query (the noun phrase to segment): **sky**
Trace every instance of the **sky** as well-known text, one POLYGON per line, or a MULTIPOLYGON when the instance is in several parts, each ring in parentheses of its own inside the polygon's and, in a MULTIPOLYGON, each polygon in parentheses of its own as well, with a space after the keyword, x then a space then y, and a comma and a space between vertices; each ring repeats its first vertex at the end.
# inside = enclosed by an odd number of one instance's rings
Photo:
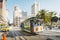
MULTIPOLYGON (((7 0, 6 7, 8 9, 9 13, 8 15, 9 15, 10 22, 13 23, 13 19, 14 7, 15 5, 19 6, 20 10, 28 11, 27 12, 27 14, 30 15, 31 13, 31 6, 34 4, 35 0, 7 0)), ((40 8, 39 6, 40 10, 43 9, 47 10, 54 11, 58 13, 57 16, 60 12, 60 0, 38 0, 36 1, 40 4, 40 8)))

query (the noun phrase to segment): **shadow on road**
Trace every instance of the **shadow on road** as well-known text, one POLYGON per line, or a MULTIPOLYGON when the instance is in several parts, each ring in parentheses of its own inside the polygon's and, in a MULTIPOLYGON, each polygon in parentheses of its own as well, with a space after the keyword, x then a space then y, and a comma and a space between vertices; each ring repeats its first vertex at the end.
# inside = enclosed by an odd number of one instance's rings
POLYGON ((9 31, 7 37, 11 37, 12 38, 18 36, 34 36, 38 34, 34 34, 23 31, 9 31))

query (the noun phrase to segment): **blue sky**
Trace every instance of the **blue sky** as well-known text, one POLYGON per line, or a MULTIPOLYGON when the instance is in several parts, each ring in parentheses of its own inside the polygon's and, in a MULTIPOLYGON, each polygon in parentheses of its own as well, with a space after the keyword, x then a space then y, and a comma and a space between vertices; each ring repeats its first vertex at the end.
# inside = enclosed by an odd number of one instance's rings
MULTIPOLYGON (((33 3, 34 5, 35 0, 7 0, 7 4, 6 2, 7 6, 6 4, 8 11, 9 9, 9 17, 11 24, 13 21, 13 19, 14 7, 15 4, 18 5, 21 10, 23 10, 27 11, 28 15, 30 15, 31 11, 31 7, 33 3)), ((38 1, 40 5, 40 9, 50 10, 55 11, 58 13, 60 13, 60 0, 37 0, 37 3, 38 1)))

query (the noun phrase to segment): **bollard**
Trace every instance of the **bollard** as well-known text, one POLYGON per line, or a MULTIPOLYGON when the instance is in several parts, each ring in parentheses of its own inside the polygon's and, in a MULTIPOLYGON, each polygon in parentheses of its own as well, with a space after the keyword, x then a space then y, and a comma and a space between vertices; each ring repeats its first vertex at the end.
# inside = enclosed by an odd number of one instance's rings
POLYGON ((7 40, 7 35, 5 33, 3 36, 3 40, 7 40))

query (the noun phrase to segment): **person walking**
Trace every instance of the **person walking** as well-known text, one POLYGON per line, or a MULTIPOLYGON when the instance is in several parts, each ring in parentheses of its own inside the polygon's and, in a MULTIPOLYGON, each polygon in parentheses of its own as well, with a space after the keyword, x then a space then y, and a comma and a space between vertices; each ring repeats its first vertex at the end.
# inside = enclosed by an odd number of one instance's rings
POLYGON ((7 34, 5 34, 7 33, 3 34, 3 40, 7 40, 7 34))

